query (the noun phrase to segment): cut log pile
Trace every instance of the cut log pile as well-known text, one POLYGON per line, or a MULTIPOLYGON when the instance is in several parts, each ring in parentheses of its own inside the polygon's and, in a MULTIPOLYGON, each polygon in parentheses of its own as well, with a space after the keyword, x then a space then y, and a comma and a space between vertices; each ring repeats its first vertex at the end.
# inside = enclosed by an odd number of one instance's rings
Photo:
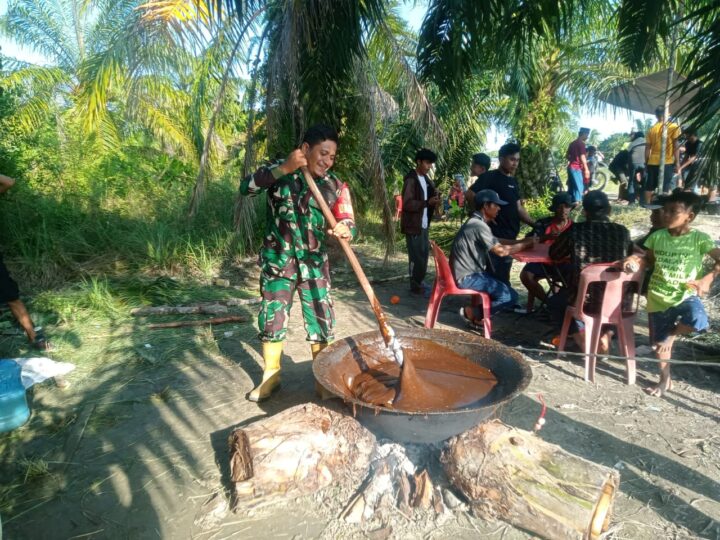
POLYGON ((619 472, 568 453, 558 446, 547 443, 532 433, 510 427, 497 420, 482 424, 449 440, 443 452, 441 460, 449 480, 469 501, 472 509, 480 517, 487 519, 501 519, 545 538, 558 539, 595 539, 608 528, 612 505, 619 483, 619 472))
POLYGON ((309 403, 296 406, 237 430, 230 435, 230 466, 236 505, 240 503, 254 503, 280 496, 292 497, 316 492, 331 485, 359 485, 367 473, 371 456, 376 444, 374 436, 351 417, 324 407, 309 403))
MULTIPOLYGON (((358 487, 338 516, 345 522, 359 524, 374 519, 386 520, 390 513, 398 512, 410 520, 415 509, 440 515, 447 512, 440 488, 426 470, 419 471, 406 454, 403 446, 393 443, 378 445, 374 436, 350 416, 313 404, 303 404, 234 431, 230 438, 231 479, 234 484, 236 511, 261 500, 315 493, 327 487, 358 487)), ((446 441, 440 460, 450 484, 466 498, 474 514, 485 519, 499 519, 548 539, 596 539, 608 528, 614 498, 619 486, 619 472, 565 452, 558 446, 547 443, 532 433, 511 427, 492 420, 446 441)))

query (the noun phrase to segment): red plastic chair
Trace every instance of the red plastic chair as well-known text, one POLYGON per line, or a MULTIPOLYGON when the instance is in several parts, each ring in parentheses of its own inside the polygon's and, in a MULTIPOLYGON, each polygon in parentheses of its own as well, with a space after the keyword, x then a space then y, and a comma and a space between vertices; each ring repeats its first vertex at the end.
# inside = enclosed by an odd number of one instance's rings
POLYGON ((490 340, 492 327, 490 318, 491 310, 491 300, 488 294, 470 289, 459 289, 452 274, 448 260, 442 250, 434 241, 430 241, 436 269, 436 275, 427 311, 425 322, 425 328, 433 328, 437 320, 442 300, 445 296, 460 295, 470 295, 472 299, 472 305, 477 306, 482 304, 484 317, 483 319, 484 337, 490 340))
POLYGON ((585 380, 594 382, 596 357, 602 326, 608 324, 616 326, 621 353, 627 357, 626 368, 627 384, 635 384, 635 351, 634 324, 639 298, 639 293, 643 280, 644 270, 629 274, 619 269, 616 263, 591 264, 583 269, 580 276, 575 305, 567 307, 558 345, 558 351, 564 351, 570 325, 573 318, 580 320, 585 324, 585 342, 584 346, 585 360, 585 380), (589 285, 596 282, 606 283, 601 306, 598 313, 590 314, 585 312, 585 300, 589 285), (623 305, 623 299, 630 283, 635 283, 636 297, 630 306, 623 305))

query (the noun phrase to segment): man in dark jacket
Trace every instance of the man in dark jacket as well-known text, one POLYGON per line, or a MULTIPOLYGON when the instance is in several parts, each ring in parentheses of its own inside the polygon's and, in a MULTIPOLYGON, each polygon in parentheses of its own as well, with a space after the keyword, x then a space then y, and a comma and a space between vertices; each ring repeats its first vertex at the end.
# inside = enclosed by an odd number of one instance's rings
POLYGON ((437 159, 436 154, 429 149, 421 148, 415 155, 416 168, 408 173, 404 178, 402 197, 401 232, 405 234, 409 261, 410 292, 421 294, 430 290, 423 282, 426 274, 429 254, 429 241, 428 230, 433 213, 440 200, 439 194, 428 177, 428 173, 437 159))
MULTIPOLYGON (((548 305, 557 323, 561 323, 564 317, 566 307, 575 303, 581 271, 590 264, 615 262, 623 259, 633 252, 633 246, 629 232, 623 225, 609 222, 611 208, 607 195, 601 191, 589 191, 583 198, 583 213, 586 221, 573 223, 570 228, 564 231, 551 246, 549 250, 549 257, 556 261, 570 260, 570 264, 564 277, 567 287, 548 299, 548 305)), ((592 313, 599 309, 604 291, 604 283, 593 283, 588 290, 588 294, 585 304, 586 311, 592 313)), ((574 319, 569 334, 581 348, 584 347, 584 328, 580 321, 574 319)), ((598 353, 607 353, 611 336, 610 332, 606 330, 602 332, 598 353)))

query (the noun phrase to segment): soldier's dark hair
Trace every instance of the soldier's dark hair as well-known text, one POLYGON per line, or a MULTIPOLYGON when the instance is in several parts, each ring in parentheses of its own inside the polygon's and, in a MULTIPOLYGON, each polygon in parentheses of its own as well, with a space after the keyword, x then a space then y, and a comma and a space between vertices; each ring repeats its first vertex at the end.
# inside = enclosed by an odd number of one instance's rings
POLYGON ((514 143, 508 143, 502 146, 501 146, 498 152, 498 156, 501 158, 521 152, 521 148, 518 144, 514 143))
POLYGON ((701 210, 704 202, 700 196, 692 192, 686 191, 674 190, 670 195, 664 198, 664 205, 676 203, 679 203, 684 205, 686 209, 690 210, 697 216, 701 210))
POLYGON ((302 143, 306 143, 311 147, 328 140, 339 144, 339 138, 336 129, 330 126, 323 124, 316 124, 307 129, 303 137, 302 143))
POLYGON ((416 153, 415 158, 415 162, 425 160, 429 161, 434 164, 437 160, 437 155, 432 151, 426 148, 420 148, 416 153))

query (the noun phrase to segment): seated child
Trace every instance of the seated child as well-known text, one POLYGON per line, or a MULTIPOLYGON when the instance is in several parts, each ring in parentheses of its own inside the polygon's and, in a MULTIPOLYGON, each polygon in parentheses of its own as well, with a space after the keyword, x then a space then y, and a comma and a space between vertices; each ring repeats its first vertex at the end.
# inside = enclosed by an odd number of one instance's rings
POLYGON ((653 270, 648 287, 648 300, 647 305, 651 344, 660 363, 660 379, 658 384, 645 390, 651 395, 660 396, 672 389, 669 364, 661 361, 671 359, 672 347, 676 336, 705 331, 709 325, 707 316, 700 298, 708 292, 713 280, 720 272, 720 248, 716 247, 709 235, 690 228, 701 206, 701 197, 691 192, 673 192, 663 203, 664 224, 667 228, 656 231, 644 243, 646 251, 644 257, 635 254, 624 261, 624 269, 629 272, 638 265, 652 266, 653 270), (716 261, 712 271, 701 278, 703 258, 707 254, 716 261))
MULTIPOLYGON (((537 220, 532 230, 528 236, 538 236, 541 243, 552 243, 556 237, 572 225, 569 215, 573 204, 570 194, 566 192, 560 192, 554 195, 549 210, 555 214, 537 220)), ((527 309, 519 308, 514 311, 521 313, 529 313, 533 311, 535 297, 545 302, 547 295, 539 281, 547 278, 548 272, 563 271, 560 267, 568 265, 558 265, 558 269, 548 268, 543 263, 528 263, 523 268, 520 275, 521 281, 528 291, 527 309)))

